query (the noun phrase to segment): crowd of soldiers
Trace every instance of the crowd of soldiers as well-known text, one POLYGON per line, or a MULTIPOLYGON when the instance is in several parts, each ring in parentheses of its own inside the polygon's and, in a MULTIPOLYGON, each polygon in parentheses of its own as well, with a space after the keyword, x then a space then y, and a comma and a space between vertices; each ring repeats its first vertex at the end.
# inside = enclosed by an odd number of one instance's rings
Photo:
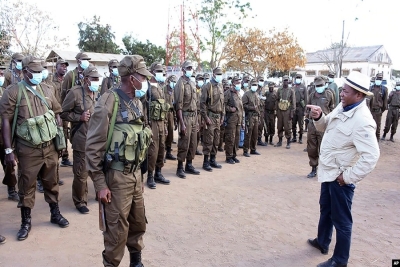
MULTIPOLYGON (((167 160, 177 161, 176 176, 185 179, 187 174, 200 175, 199 171, 192 164, 196 155, 203 156, 202 168, 208 172, 223 168, 216 160, 217 152, 225 152, 226 164, 238 164, 237 152, 242 148, 244 158, 259 154, 256 146, 267 146, 282 147, 285 138, 287 150, 294 143, 303 143, 303 135, 307 131, 307 152, 311 169, 307 177, 312 178, 317 175, 318 157, 323 133, 316 130, 306 105, 319 105, 326 116, 340 103, 340 90, 334 81, 335 74, 331 72, 327 77, 319 76, 307 88, 304 84, 302 74, 296 74, 293 80, 286 75, 282 77, 282 86, 277 89, 275 83, 265 81, 264 77, 237 76, 223 78, 224 73, 221 67, 214 68, 211 73, 196 73, 192 61, 186 61, 181 65, 182 76, 167 75, 166 67, 157 61, 147 68, 140 56, 127 56, 120 62, 115 59, 108 61, 109 75, 100 82, 101 76, 86 53, 81 52, 76 55, 77 67, 67 72, 68 62, 62 59, 57 60, 54 73, 49 72, 50 63, 17 53, 12 56, 10 67, 0 66, 0 114, 2 118, 2 132, 0 154, 5 176, 2 182, 8 187, 8 199, 19 202, 22 224, 16 238, 23 240, 27 238, 31 227, 31 210, 34 205, 36 187, 44 196, 50 207, 51 222, 65 228, 70 224, 60 213, 58 203, 59 186, 64 182, 58 178, 59 167, 73 166, 72 198, 77 210, 83 214, 88 213, 87 202, 88 189, 87 178, 91 177, 95 185, 96 199, 107 203, 111 201, 110 185, 104 182, 104 174, 119 177, 114 171, 118 171, 127 177, 138 170, 141 180, 147 172, 147 186, 154 190, 157 184, 170 184, 169 180, 162 175, 162 169, 167 160), (71 143, 73 161, 71 163, 67 145, 58 150, 51 141, 33 142, 34 134, 22 126, 33 121, 42 137, 39 119, 54 120, 63 134, 64 144, 71 143), (140 148, 140 153, 131 155, 127 148, 144 142, 140 139, 131 144, 130 129, 137 132, 129 124, 139 118, 144 128, 139 130, 145 140, 147 128, 151 133, 151 142, 146 146, 140 148), (107 160, 102 158, 104 154, 111 154, 110 165, 112 172, 103 170, 107 160), (177 155, 173 156, 174 132, 178 130, 177 155), (276 144, 272 141, 277 129, 278 139, 276 144), (129 157, 136 158, 136 162, 127 164, 129 157), (15 173, 15 167, 18 163, 18 182, 15 173), (119 129, 110 135, 107 129, 119 129), (121 139, 114 139, 117 133, 121 135, 121 139), (125 158, 125 164, 120 163, 120 158, 125 158), (114 103, 118 100, 119 106, 114 108, 114 103), (134 91, 133 95, 128 94, 130 89, 134 91)), ((378 126, 376 134, 377 139, 384 140, 391 128, 390 140, 394 142, 393 136, 396 132, 399 117, 400 99, 400 82, 389 95, 387 88, 381 84, 383 76, 379 73, 371 82, 372 96, 367 99, 372 114, 378 126), (380 139, 380 128, 382 113, 388 110, 385 128, 380 139)), ((133 242, 131 249, 131 262, 140 262, 140 252, 143 247, 141 239, 145 231, 145 217, 142 192, 134 190, 134 202, 143 209, 124 213, 127 223, 130 212, 141 215, 142 220, 135 235, 122 242, 133 242)), ((111 237, 105 234, 105 249, 103 256, 105 266, 117 266, 123 255, 120 243, 112 245, 106 240, 111 237)), ((121 213, 122 203, 107 206, 106 213, 121 213)), ((110 227, 111 231, 119 229, 110 227)))

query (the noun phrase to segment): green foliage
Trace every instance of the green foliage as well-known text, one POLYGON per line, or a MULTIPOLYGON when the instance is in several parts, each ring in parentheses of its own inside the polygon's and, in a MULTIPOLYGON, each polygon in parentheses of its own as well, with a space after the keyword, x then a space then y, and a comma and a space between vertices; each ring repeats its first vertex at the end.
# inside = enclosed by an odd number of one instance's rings
POLYGON ((120 54, 121 50, 115 42, 115 36, 111 29, 111 27, 108 23, 104 26, 100 24, 100 17, 94 16, 92 21, 82 22, 78 23, 79 33, 79 41, 78 46, 81 50, 90 52, 120 54))
POLYGON ((125 49, 121 52, 126 55, 141 55, 145 60, 148 65, 149 65, 156 61, 163 62, 166 57, 166 52, 165 48, 156 45, 152 43, 148 40, 144 43, 139 41, 131 35, 127 35, 123 37, 122 41, 125 47, 125 49))

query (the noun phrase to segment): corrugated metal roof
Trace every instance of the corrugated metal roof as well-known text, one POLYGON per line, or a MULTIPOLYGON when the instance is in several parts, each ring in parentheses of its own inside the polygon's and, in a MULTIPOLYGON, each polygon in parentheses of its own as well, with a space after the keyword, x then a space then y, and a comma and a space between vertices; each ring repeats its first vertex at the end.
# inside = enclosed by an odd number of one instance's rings
MULTIPOLYGON (((344 52, 346 53, 343 58, 343 62, 364 62, 369 61, 370 57, 377 51, 383 47, 383 45, 375 45, 377 46, 354 47, 350 47, 347 51, 345 48, 344 52)), ((320 50, 315 52, 305 54, 307 58, 307 63, 317 63, 326 62, 328 59, 332 61, 336 50, 333 49, 328 49, 324 50, 320 50)), ((337 48, 336 53, 340 52, 337 48)), ((389 64, 392 61, 389 59, 389 64)))
MULTIPOLYGON (((57 58, 61 58, 67 61, 76 61, 75 56, 80 52, 78 51, 69 51, 55 50, 51 50, 49 54, 46 59, 48 61, 55 61, 52 59, 57 58)), ((118 61, 123 60, 121 59, 127 55, 115 54, 100 53, 84 52, 92 59, 89 61, 96 62, 104 62, 108 63, 111 59, 117 59, 118 61)))

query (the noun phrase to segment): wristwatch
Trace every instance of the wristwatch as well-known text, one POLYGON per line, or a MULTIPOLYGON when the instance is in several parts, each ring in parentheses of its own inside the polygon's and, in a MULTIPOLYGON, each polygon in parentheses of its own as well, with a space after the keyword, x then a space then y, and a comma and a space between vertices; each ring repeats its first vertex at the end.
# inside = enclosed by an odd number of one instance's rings
POLYGON ((6 156, 7 155, 12 153, 13 151, 13 149, 11 148, 6 148, 5 151, 6 156))

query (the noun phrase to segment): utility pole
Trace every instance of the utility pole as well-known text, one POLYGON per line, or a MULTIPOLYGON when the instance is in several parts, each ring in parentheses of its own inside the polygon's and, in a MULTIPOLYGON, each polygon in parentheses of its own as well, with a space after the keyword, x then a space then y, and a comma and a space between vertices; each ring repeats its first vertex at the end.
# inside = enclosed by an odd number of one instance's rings
POLYGON ((342 37, 340 49, 340 56, 339 73, 339 79, 342 75, 342 64, 343 58, 344 42, 344 30, 345 20, 343 20, 342 33, 342 37))

